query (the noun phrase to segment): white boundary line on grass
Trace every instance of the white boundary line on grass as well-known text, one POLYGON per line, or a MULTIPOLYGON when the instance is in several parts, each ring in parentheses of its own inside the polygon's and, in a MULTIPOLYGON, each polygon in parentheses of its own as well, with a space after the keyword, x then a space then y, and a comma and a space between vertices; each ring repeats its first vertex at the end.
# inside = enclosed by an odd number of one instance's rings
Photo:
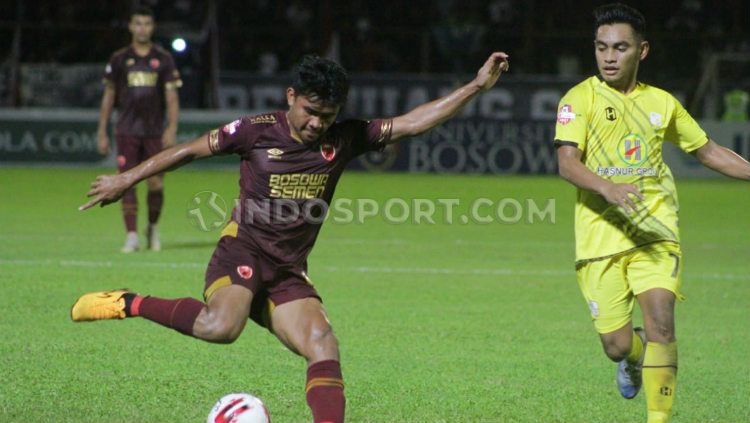
MULTIPOLYGON (((322 265, 316 269, 325 272, 379 273, 392 274, 458 275, 478 275, 501 276, 523 275, 528 276, 568 276, 575 279, 575 270, 549 269, 530 270, 522 269, 498 268, 477 268, 469 269, 418 267, 354 266, 346 267, 322 265)), ((187 268, 203 269, 207 266, 208 262, 161 262, 139 261, 104 261, 59 259, 61 260, 5 259, 0 258, 0 266, 19 267, 46 266, 97 268, 130 267, 159 268, 170 268, 174 269, 187 268)), ((706 273, 689 275, 691 280, 711 279, 716 280, 731 280, 750 281, 750 275, 744 274, 710 272, 706 273)))

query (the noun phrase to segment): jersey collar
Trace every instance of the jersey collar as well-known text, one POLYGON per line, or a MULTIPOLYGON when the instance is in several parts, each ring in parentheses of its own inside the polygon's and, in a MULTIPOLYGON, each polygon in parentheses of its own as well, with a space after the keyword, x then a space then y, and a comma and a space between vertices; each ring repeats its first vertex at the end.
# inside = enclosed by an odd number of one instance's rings
POLYGON ((594 75, 598 81, 600 85, 613 92, 620 96, 627 98, 633 98, 637 97, 645 86, 642 82, 636 80, 636 84, 633 90, 629 94, 624 94, 608 85, 601 76, 602 75, 594 75))

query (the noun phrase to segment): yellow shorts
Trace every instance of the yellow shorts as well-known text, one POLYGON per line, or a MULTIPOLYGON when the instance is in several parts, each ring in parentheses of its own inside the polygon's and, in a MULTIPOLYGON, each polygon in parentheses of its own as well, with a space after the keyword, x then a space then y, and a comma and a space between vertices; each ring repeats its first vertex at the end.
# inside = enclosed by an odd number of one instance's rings
POLYGON ((684 299, 679 292, 681 281, 681 251, 679 245, 671 242, 660 242, 655 244, 637 248, 609 258, 584 263, 577 265, 577 275, 579 286, 589 306, 596 330, 600 333, 608 333, 624 327, 631 319, 636 295, 654 288, 664 288, 674 293, 679 300, 684 299))

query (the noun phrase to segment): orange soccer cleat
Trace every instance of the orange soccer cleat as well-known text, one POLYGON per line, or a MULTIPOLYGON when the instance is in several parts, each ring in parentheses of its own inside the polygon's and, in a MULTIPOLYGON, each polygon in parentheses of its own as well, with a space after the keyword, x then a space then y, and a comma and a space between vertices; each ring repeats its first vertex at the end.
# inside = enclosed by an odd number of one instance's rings
POLYGON ((126 289, 118 289, 120 290, 103 291, 86 294, 80 297, 71 308, 71 319, 75 322, 114 319, 123 319, 126 317, 125 308, 125 300, 122 295, 131 292, 126 289))

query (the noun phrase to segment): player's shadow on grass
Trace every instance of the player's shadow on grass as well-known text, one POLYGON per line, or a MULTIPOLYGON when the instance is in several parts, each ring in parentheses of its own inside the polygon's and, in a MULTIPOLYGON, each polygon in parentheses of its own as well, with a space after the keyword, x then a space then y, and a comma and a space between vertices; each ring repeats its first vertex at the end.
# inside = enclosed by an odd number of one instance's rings
POLYGON ((205 241, 192 241, 174 242, 166 243, 163 247, 164 250, 195 249, 208 249, 216 247, 217 243, 216 239, 212 241, 207 240, 205 241))

